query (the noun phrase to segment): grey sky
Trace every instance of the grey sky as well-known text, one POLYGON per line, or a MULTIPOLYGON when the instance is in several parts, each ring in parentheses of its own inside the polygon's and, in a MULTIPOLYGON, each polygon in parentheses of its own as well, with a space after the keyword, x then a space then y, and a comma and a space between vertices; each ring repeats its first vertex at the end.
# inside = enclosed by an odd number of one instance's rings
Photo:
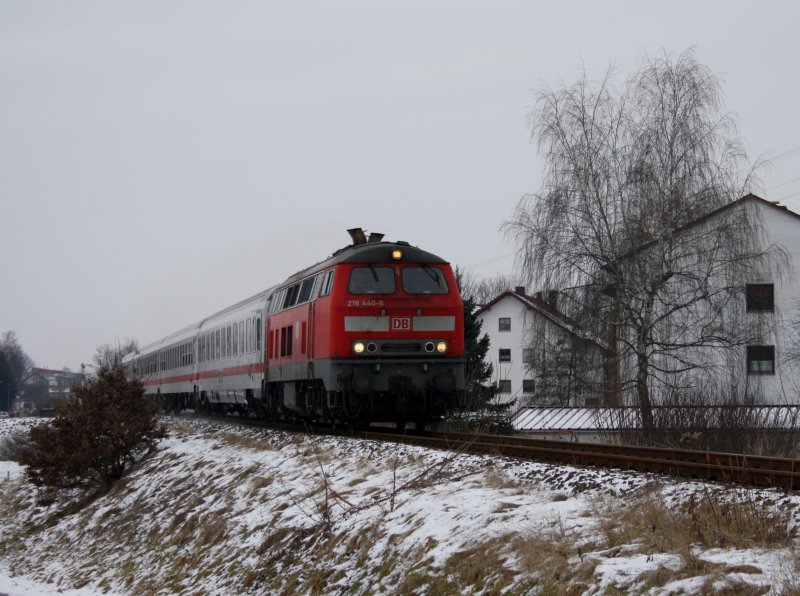
POLYGON ((532 90, 546 83, 572 82, 583 65, 598 78, 613 60, 623 76, 635 68, 644 53, 678 52, 695 45, 697 58, 724 77, 728 111, 736 112, 749 155, 778 157, 763 177, 766 196, 800 210, 800 79, 798 75, 800 2, 354 2, 40 2, 3 0, 0 13, 0 331, 15 330, 22 345, 39 366, 77 368, 100 343, 131 337, 146 343, 273 284, 348 243, 345 228, 359 226, 416 244, 482 276, 511 271, 513 246, 504 242, 498 229, 523 194, 537 189, 541 172, 526 124, 532 90))

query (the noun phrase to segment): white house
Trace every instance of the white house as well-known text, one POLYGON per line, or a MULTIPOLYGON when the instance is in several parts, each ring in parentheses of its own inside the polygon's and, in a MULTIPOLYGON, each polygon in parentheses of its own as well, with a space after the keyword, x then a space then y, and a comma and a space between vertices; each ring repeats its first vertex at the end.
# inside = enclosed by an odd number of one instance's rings
POLYGON ((727 350, 708 350, 707 366, 695 375, 702 391, 703 383, 722 382, 730 396, 757 404, 776 405, 800 403, 800 354, 798 350, 798 331, 800 327, 800 225, 800 215, 779 204, 750 194, 700 219, 687 227, 702 227, 736 209, 748 209, 761 230, 758 245, 772 254, 762 267, 750 271, 741 281, 741 290, 736 297, 738 302, 730 305, 728 309, 737 311, 737 316, 732 318, 740 325, 741 344, 727 350))
MULTIPOLYGON (((667 317, 653 331, 653 371, 648 381, 655 406, 670 390, 675 398, 712 403, 742 402, 767 405, 800 404, 800 216, 785 207, 750 194, 673 232, 673 244, 682 256, 673 261, 666 277, 673 299, 687 289, 697 292, 697 277, 683 286, 680 278, 691 279, 695 273, 708 275, 701 281, 708 286, 728 284, 722 300, 701 300, 667 317), (725 217, 736 223, 735 210, 745 210, 758 229, 745 228, 750 236, 741 240, 769 253, 760 268, 737 269, 717 253, 714 267, 704 267, 712 261, 713 239, 725 217), (696 249, 703 244, 680 245, 681 238, 693 235, 709 239, 712 245, 708 251, 696 249), (659 335, 671 337, 669 349, 660 349, 659 335), (748 272, 731 280, 731 270, 748 272), (685 369, 673 377, 665 371, 681 369, 685 369)), ((476 312, 491 342, 487 358, 494 366, 494 377, 501 401, 534 406, 635 405, 635 355, 624 351, 625 329, 611 326, 608 320, 595 321, 594 328, 607 330, 590 335, 558 310, 558 292, 528 296, 522 288, 504 292, 476 312)), ((637 251, 638 267, 647 262, 648 244, 637 251)), ((734 233, 727 238, 742 238, 734 233)))
POLYGON ((541 295, 529 296, 521 286, 500 294, 476 312, 476 318, 483 323, 481 331, 489 336, 490 346, 487 357, 494 367, 493 378, 498 391, 497 400, 503 403, 513 403, 517 406, 530 405, 599 405, 605 388, 607 346, 600 340, 589 336, 557 309, 558 292, 552 291, 543 299, 541 295), (571 360, 571 366, 562 366, 564 357, 571 360))

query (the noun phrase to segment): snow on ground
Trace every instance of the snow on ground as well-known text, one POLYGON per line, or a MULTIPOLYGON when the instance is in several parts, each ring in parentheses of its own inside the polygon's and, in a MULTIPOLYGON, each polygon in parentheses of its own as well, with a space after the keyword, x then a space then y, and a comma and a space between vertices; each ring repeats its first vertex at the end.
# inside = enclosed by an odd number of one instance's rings
MULTIPOLYGON (((107 495, 65 515, 63 503, 41 504, 16 463, 0 461, 0 595, 57 594, 81 595, 118 594, 344 593, 349 594, 534 592, 543 586, 592 595, 612 591, 660 594, 686 593, 737 586, 777 594, 799 589, 792 576, 797 572, 797 547, 792 543, 715 548, 695 544, 680 548, 670 537, 622 536, 615 542, 611 519, 637 507, 635 515, 653 516, 653 529, 663 525, 658 504, 693 506, 718 491, 711 502, 719 510, 729 496, 758 509, 788 513, 783 523, 797 529, 800 496, 776 491, 731 491, 694 482, 665 482, 651 475, 525 462, 337 437, 313 437, 184 419, 171 419, 171 436, 161 442, 159 452, 141 464, 107 495)), ((0 420, 0 436, 31 422, 0 420)))

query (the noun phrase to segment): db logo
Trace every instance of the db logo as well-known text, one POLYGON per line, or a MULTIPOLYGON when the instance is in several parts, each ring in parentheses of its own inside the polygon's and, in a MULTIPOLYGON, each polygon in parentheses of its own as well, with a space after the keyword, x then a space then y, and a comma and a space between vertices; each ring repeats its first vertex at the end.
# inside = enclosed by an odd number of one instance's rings
POLYGON ((411 331, 411 317, 392 317, 391 320, 391 331, 411 331))

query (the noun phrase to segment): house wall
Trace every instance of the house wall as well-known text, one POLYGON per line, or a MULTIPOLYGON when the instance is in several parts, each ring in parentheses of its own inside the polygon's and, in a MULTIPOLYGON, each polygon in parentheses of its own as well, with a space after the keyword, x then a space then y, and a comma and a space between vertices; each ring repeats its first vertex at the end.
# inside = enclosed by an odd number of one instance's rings
MULTIPOLYGON (((653 402, 687 399, 713 403, 728 403, 746 400, 757 404, 776 405, 800 403, 800 365, 793 356, 797 354, 797 329, 800 322, 800 277, 796 268, 800 262, 800 217, 759 200, 750 200, 733 209, 752 209, 762 224, 762 248, 776 247, 781 250, 770 262, 733 282, 738 288, 731 301, 718 311, 710 310, 704 301, 674 315, 672 331, 668 325, 660 330, 668 334, 690 321, 688 337, 692 337, 692 327, 698 328, 696 321, 709 322, 708 313, 719 312, 719 318, 725 322, 722 331, 738 342, 733 348, 721 341, 714 346, 680 348, 670 356, 653 357, 654 369, 674 370, 686 364, 687 370, 680 375, 652 374, 650 380, 653 402), (775 312, 746 312, 746 285, 758 283, 774 283, 775 312), (747 346, 775 346, 775 374, 748 374, 747 346), (680 388, 676 394, 670 394, 669 385, 680 388)), ((623 378, 630 380, 635 375, 632 357, 623 367, 623 378)), ((712 219, 687 233, 693 233, 714 228, 716 222, 712 219)), ((626 404, 636 404, 635 388, 628 385, 626 404)), ((722 283, 722 275, 708 279, 710 285, 722 283)))
POLYGON ((605 355, 596 344, 581 340, 566 329, 513 295, 506 295, 476 317, 483 322, 482 331, 490 337, 487 359, 494 367, 493 381, 500 387, 504 381, 510 382, 510 392, 498 393, 497 400, 502 403, 514 401, 516 406, 536 404, 568 406, 583 405, 594 402, 597 406, 602 398, 606 371, 605 355), (500 318, 511 319, 511 331, 499 331, 500 318), (510 349, 510 362, 500 361, 500 349, 510 349), (526 379, 529 390, 525 391, 526 379))
MULTIPOLYGON (((775 346, 775 375, 743 375, 749 392, 762 404, 800 404, 800 367, 797 362, 792 362, 792 355, 797 349, 797 327, 800 322, 800 276, 797 268, 800 263, 800 218, 789 212, 760 203, 756 203, 764 227, 765 245, 777 245, 784 251, 787 261, 782 268, 774 262, 771 271, 765 271, 744 283, 774 283, 775 313, 746 313, 748 323, 753 330, 752 343, 775 346)), ((746 374, 746 347, 735 351, 739 369, 746 374)))
POLYGON ((490 345, 486 359, 493 365, 494 369, 492 382, 496 383, 507 380, 511 382, 511 393, 497 393, 497 400, 503 404, 517 399, 517 406, 523 399, 523 379, 527 378, 523 357, 523 348, 527 347, 526 342, 526 316, 527 306, 512 296, 506 296, 478 315, 477 319, 482 321, 481 333, 489 335, 490 345), (499 331, 499 318, 511 318, 511 330, 506 332, 499 331), (511 349, 511 362, 499 362, 499 349, 511 349))

